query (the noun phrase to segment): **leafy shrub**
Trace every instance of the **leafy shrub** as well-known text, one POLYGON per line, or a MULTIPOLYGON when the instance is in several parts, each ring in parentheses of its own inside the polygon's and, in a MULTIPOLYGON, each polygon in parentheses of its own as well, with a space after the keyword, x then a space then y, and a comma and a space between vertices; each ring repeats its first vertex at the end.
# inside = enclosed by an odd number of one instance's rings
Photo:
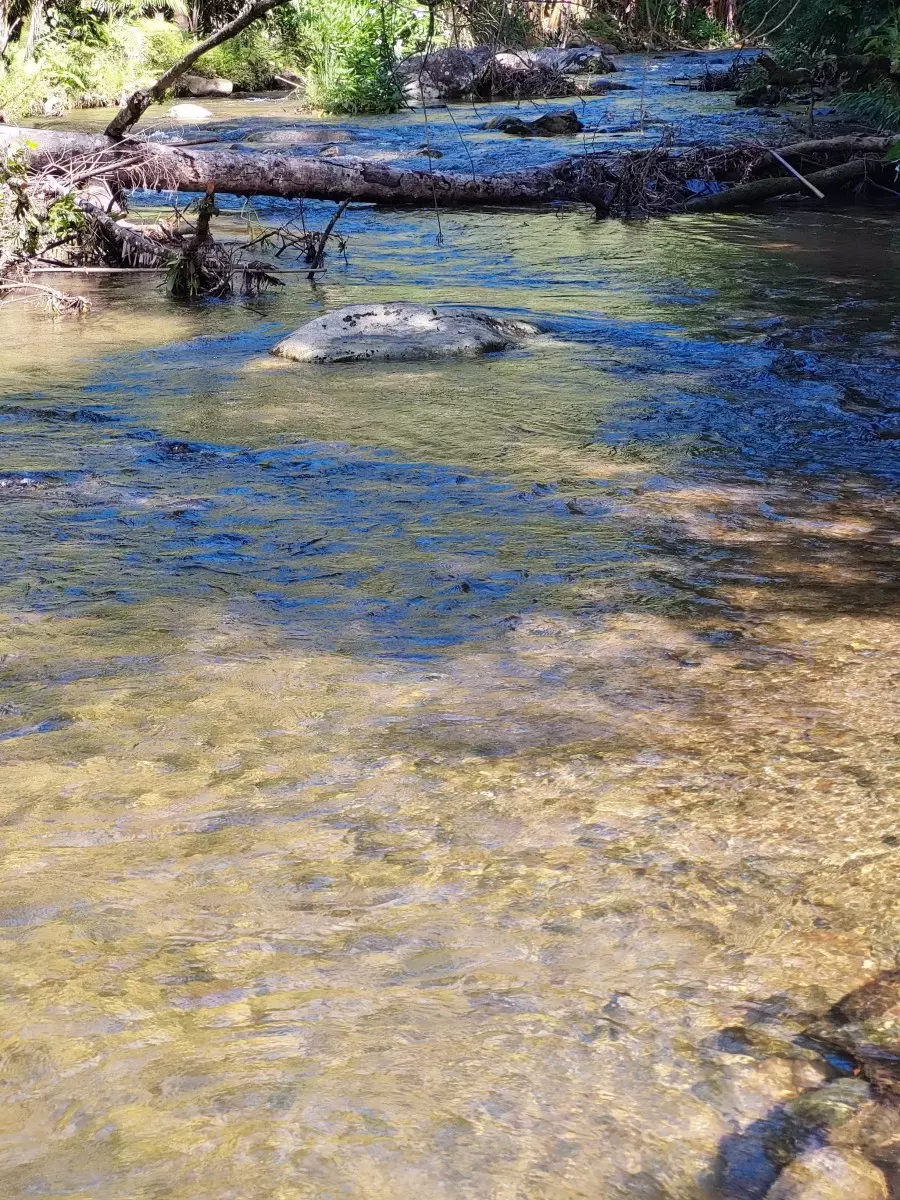
POLYGON ((306 9, 303 36, 308 67, 307 97, 312 106, 336 113, 381 113, 394 111, 401 105, 402 93, 394 74, 393 49, 390 39, 390 32, 379 11, 362 0, 322 0, 306 9))
POLYGON ((65 240, 74 239, 85 227, 85 215, 77 208, 73 197, 69 193, 49 200, 36 199, 28 190, 29 178, 25 155, 26 145, 18 145, 8 149, 0 157, 0 241, 7 256, 27 258, 46 253, 65 240))
POLYGON ((691 43, 702 46, 725 46, 729 40, 729 36, 725 28, 719 20, 709 16, 705 9, 695 8, 690 8, 686 10, 682 23, 681 34, 691 43))
POLYGON ((269 40, 263 26, 254 26, 245 30, 232 40, 217 47, 198 60, 193 69, 198 73, 230 79, 240 90, 254 91, 269 86, 280 65, 287 65, 283 52, 269 40))
POLYGON ((610 41, 617 44, 620 39, 622 32, 621 27, 611 15, 601 10, 598 10, 581 22, 581 28, 586 35, 593 40, 602 41, 610 41))
POLYGON ((738 11, 743 28, 761 35, 776 29, 776 37, 786 55, 800 58, 805 54, 839 54, 859 50, 877 29, 897 15, 897 0, 801 0, 798 5, 792 0, 743 0, 738 11))
MULTIPOLYGON (((57 115, 69 109, 121 104, 123 96, 150 84, 182 57, 194 40, 174 25, 160 19, 116 20, 92 28, 87 36, 74 36, 72 30, 58 25, 43 37, 33 58, 27 58, 20 45, 10 51, 6 70, 0 69, 0 108, 14 120, 36 115, 57 115)), ((201 58, 192 69, 198 74, 228 78, 240 89, 254 90, 268 85, 279 67, 293 61, 264 26, 251 28, 201 58)))
POLYGON ((892 68, 895 72, 900 68, 900 6, 891 17, 867 32, 868 34, 863 44, 863 49, 868 53, 886 56, 891 60, 892 68))
POLYGON ((123 95, 143 83, 147 75, 143 60, 143 38, 139 27, 116 20, 103 28, 102 36, 79 40, 59 29, 45 36, 33 58, 27 58, 21 46, 11 52, 7 69, 0 78, 0 106, 7 115, 18 118, 41 114, 57 114, 68 108, 118 104, 123 95))
POLYGON ((160 20, 141 22, 144 35, 143 61, 148 73, 157 79, 181 58, 193 42, 191 37, 173 24, 160 20))
POLYGON ((900 130, 900 93, 888 80, 868 91, 845 94, 839 101, 839 106, 842 111, 880 130, 891 132, 900 130))

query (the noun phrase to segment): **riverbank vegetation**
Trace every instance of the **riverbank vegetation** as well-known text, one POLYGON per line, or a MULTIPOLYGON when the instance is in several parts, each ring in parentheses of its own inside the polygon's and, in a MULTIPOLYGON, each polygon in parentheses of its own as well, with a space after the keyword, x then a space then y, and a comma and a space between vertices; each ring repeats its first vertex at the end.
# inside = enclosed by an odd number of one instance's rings
MULTIPOLYGON (((338 113, 395 111, 404 101, 395 66, 404 56, 449 44, 521 47, 600 40, 622 49, 723 45, 769 41, 787 66, 818 56, 867 53, 895 62, 900 58, 900 8, 890 0, 867 0, 851 5, 822 0, 667 0, 570 0, 540 4, 533 0, 435 0, 432 4, 401 0, 287 0, 238 37, 206 54, 193 67, 193 74, 230 81, 236 91, 253 91, 300 82, 307 107, 338 113)), ((120 104, 122 97, 150 84, 178 59, 193 42, 233 17, 240 6, 225 0, 41 0, 0 0, 0 107, 7 121, 59 114, 71 109, 120 104)), ((889 106, 895 91, 891 82, 869 89, 875 96, 855 101, 859 113, 889 106)))

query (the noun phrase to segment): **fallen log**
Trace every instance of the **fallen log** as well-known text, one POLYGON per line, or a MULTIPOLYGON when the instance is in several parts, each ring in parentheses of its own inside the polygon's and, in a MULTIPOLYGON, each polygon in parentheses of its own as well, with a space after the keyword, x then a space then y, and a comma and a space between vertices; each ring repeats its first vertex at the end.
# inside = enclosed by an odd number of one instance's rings
POLYGON ((813 139, 776 147, 782 157, 790 159, 846 153, 850 155, 883 154, 897 141, 897 136, 863 136, 852 134, 820 139, 813 139))
POLYGON ((593 201, 591 194, 596 188, 599 160, 570 158, 522 171, 489 175, 453 173, 397 167, 358 158, 310 157, 263 152, 250 154, 212 148, 195 149, 142 140, 111 141, 103 137, 75 133, 26 129, 0 125, 0 150, 17 144, 27 146, 29 164, 42 169, 75 155, 102 156, 110 179, 123 188, 148 187, 155 190, 206 193, 211 183, 219 194, 377 203, 405 206, 510 206, 539 205, 561 200, 593 201))
MULTIPOLYGON (((109 184, 122 189, 139 188, 205 194, 213 186, 218 194, 427 207, 523 207, 562 202, 591 204, 600 215, 661 215, 675 211, 723 211, 790 194, 806 185, 791 176, 755 178, 722 191, 689 199, 687 182, 697 177, 725 182, 774 167, 764 146, 680 153, 666 146, 614 156, 583 155, 513 172, 483 175, 406 168, 352 157, 332 158, 217 149, 215 145, 195 148, 131 138, 118 142, 87 134, 0 126, 0 151, 14 145, 26 146, 30 170, 53 172, 76 190, 80 181, 101 173, 109 184)), ((784 159, 833 154, 851 158, 805 176, 807 182, 825 193, 863 176, 877 167, 894 138, 812 140, 778 148, 784 159)))
POLYGON ((854 159, 806 176, 804 181, 793 176, 761 179, 738 185, 728 190, 696 197, 684 205, 685 211, 698 212, 720 212, 742 207, 749 207, 770 199, 803 191, 807 185, 812 185, 824 192, 843 186, 857 179, 863 179, 870 170, 879 165, 879 159, 872 157, 854 159))

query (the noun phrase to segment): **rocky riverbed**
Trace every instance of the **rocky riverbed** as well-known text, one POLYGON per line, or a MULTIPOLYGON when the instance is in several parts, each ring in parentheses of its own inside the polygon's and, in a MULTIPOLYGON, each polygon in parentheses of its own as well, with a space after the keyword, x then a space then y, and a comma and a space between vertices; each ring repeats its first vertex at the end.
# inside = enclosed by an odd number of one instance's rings
MULTIPOLYGON (((4 1196, 194 1200, 392 1196, 772 1200, 898 1195, 895 1098, 898 622, 896 216, 892 206, 597 224, 588 213, 345 213, 346 251, 312 287, 301 274, 270 295, 232 304, 171 305, 153 281, 85 276, 95 311, 76 321, 2 308, 3 396, 0 752, 6 859, 0 882, 6 1109, 0 1168, 4 1196), (347 305, 376 302, 466 306, 535 325, 545 334, 487 356, 423 362, 288 363, 268 352, 294 329, 347 305)), ((388 153, 411 153, 423 140, 419 116, 365 124, 319 123, 388 153)), ((674 88, 652 93, 663 118, 696 101, 681 137, 746 119, 714 95, 692 99, 674 88)), ((306 124, 221 101, 216 132, 236 139, 306 124)), ((547 147, 486 132, 471 153, 543 155, 547 147)), ((252 219, 277 224, 297 206, 260 203, 252 219)), ((462 153, 448 113, 437 121, 450 156, 462 153)), ((224 199, 223 228, 246 228, 247 214, 224 199)), ((328 206, 306 205, 305 220, 321 224, 328 206)))

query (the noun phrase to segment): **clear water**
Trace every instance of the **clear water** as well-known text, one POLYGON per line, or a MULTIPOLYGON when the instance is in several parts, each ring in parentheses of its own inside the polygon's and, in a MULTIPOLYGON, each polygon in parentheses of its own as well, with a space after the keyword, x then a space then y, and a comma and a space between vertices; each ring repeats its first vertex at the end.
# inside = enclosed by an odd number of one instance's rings
POLYGON ((87 277, 96 311, 82 321, 0 309, 3 576, 0 580, 0 798, 5 856, 0 895, 4 1003, 0 1164, 3 1196, 83 1200, 302 1200, 307 1198, 758 1197, 774 1174, 760 1151, 759 1122, 804 1086, 791 1045, 805 1019, 895 960, 897 945, 897 493, 900 465, 896 283, 900 246, 895 209, 857 208, 618 225, 577 213, 443 214, 440 246, 434 214, 348 213, 349 256, 312 289, 301 276, 260 301, 177 307, 145 279, 87 277), (478 361, 309 368, 275 361, 266 352, 284 332, 315 313, 358 299, 468 302, 528 315, 548 331, 527 349, 478 361), (755 1022, 780 1050, 741 1054, 721 1031, 755 1022))

